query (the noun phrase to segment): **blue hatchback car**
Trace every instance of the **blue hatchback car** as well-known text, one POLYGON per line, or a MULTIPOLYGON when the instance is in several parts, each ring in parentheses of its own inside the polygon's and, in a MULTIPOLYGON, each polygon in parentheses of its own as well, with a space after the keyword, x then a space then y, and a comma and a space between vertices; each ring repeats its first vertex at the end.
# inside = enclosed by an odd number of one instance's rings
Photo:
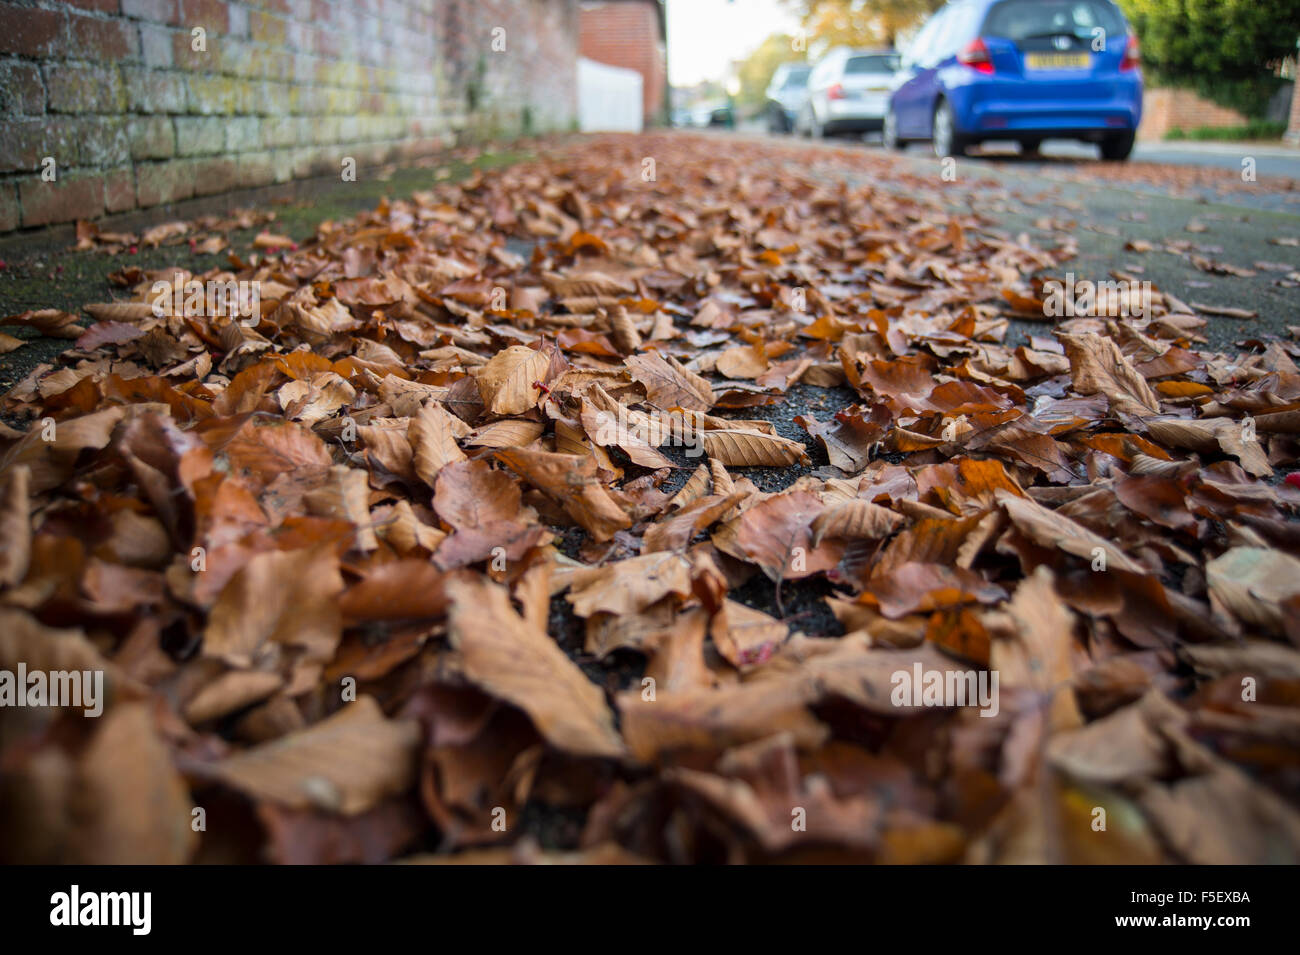
POLYGON ((962 155, 968 147, 987 140, 1019 141, 1025 151, 1034 152, 1045 138, 1066 138, 1098 143, 1103 159, 1124 160, 1130 155, 1141 116, 1143 85, 1137 41, 1119 8, 1110 0, 953 0, 925 23, 906 52, 884 122, 884 144, 897 149, 911 141, 930 141, 939 157, 962 155))

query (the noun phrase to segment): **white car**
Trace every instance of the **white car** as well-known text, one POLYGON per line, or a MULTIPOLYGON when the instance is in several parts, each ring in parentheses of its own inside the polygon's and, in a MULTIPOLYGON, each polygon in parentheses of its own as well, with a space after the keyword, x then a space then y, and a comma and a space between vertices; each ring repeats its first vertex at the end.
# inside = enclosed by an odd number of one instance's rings
POLYGON ((808 98, 801 111, 797 123, 797 131, 806 136, 820 137, 842 133, 861 133, 881 130, 893 87, 894 79, 900 65, 900 56, 892 51, 839 48, 828 52, 814 67, 808 80, 808 98))

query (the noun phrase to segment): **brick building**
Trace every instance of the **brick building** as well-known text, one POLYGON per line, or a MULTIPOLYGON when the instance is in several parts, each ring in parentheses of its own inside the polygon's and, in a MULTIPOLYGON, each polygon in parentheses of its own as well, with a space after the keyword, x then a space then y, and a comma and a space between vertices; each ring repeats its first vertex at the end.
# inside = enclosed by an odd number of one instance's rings
POLYGON ((314 176, 339 175, 343 156, 353 157, 358 168, 429 155, 461 139, 569 129, 576 116, 577 0, 0 0, 0 232, 82 218, 314 176))
POLYGON ((645 121, 647 125, 666 122, 667 96, 666 18, 663 3, 659 0, 582 0, 580 20, 580 52, 582 56, 606 64, 635 70, 642 75, 645 121))

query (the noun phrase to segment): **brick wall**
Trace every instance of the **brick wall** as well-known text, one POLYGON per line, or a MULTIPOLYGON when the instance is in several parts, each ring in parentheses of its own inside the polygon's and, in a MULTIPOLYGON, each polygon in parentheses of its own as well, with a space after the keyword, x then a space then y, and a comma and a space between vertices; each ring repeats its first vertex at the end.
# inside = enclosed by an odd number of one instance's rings
POLYGON ((582 56, 603 63, 635 70, 642 74, 645 122, 650 125, 662 120, 666 74, 665 39, 662 35, 658 0, 604 0, 604 2, 583 2, 581 8, 580 50, 582 56))
POLYGON ((1186 130, 1202 127, 1228 127, 1245 125, 1249 120, 1241 114, 1204 99, 1187 89, 1162 88, 1147 88, 1144 95, 1143 116, 1137 139, 1144 141, 1157 141, 1163 139, 1166 133, 1175 128, 1186 130))
POLYGON ((459 139, 495 137, 570 128, 576 112, 577 0, 8 0, 0 0, 0 231, 56 223, 318 175, 339 175, 345 155, 355 159, 360 177, 368 167, 434 153, 459 139), (42 177, 53 158, 54 182, 42 177))

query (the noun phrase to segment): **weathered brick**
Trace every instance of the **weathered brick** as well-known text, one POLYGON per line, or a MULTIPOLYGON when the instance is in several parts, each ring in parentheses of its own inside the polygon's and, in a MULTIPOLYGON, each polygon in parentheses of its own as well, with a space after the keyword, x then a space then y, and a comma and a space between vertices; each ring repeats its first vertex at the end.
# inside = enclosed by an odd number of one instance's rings
POLYGON ((159 23, 173 24, 177 22, 177 0, 121 0, 123 14, 129 17, 159 23))
POLYGON ((46 157, 53 157, 59 169, 75 166, 78 153, 78 137, 74 121, 63 117, 48 117, 41 119, 16 119, 0 123, 0 172, 31 171, 42 168, 42 160, 46 157))
POLYGON ((229 191, 239 186, 238 162, 233 158, 222 157, 219 158, 196 160, 194 164, 195 170, 195 195, 209 195, 229 191))
POLYGON ((116 14, 120 12, 120 0, 63 0, 69 5, 84 10, 110 14, 116 14))
POLYGON ((21 223, 21 212, 18 197, 18 188, 16 183, 9 182, 0 184, 0 232, 11 231, 20 227, 21 223))
POLYGON ((169 162, 136 164, 137 203, 142 208, 188 199, 194 195, 195 165, 190 161, 174 160, 169 162))
POLYGON ((59 12, 7 4, 0 4, 0 53, 15 54, 31 57, 47 57, 61 54, 64 48, 66 31, 66 14, 59 12))
POLYGON ((195 156, 215 155, 222 152, 224 143, 223 120, 215 117, 176 117, 174 121, 175 131, 176 155, 184 157, 195 156))
POLYGON ((78 139, 77 166, 110 167, 130 162, 130 147, 126 120, 122 117, 93 117, 77 119, 78 139))
POLYGON ((239 117, 231 119, 224 124, 224 150, 228 153, 240 153, 255 150, 261 144, 260 123, 256 117, 239 117))
POLYGON ((129 166, 112 170, 104 175, 104 206, 106 211, 110 213, 126 211, 135 208, 136 200, 135 174, 133 167, 129 166))
POLYGON ((120 78, 116 67, 98 66, 87 66, 71 63, 57 63, 45 68, 44 77, 48 98, 48 107, 51 112, 80 113, 112 113, 122 111, 126 101, 120 78))
POLYGON ((11 61, 0 68, 0 114, 13 116, 18 114, 39 115, 45 112, 45 89, 38 69, 35 64, 21 61, 11 61))
POLYGON ((101 176, 90 174, 63 174, 55 182, 47 182, 38 177, 20 183, 20 201, 22 209, 22 223, 25 228, 100 216, 104 210, 104 184, 101 176))
POLYGON ((180 22, 188 27, 201 26, 208 30, 209 37, 216 33, 224 34, 228 33, 229 23, 226 0, 180 0, 180 22))
POLYGON ((175 155, 175 133, 172 119, 162 116, 134 117, 128 124, 128 138, 132 160, 157 159, 170 158, 175 155))
POLYGON ((154 68, 170 68, 174 65, 173 48, 173 32, 165 26, 149 23, 139 24, 142 57, 146 66, 154 68))
POLYGON ((227 31, 229 36, 244 38, 249 36, 249 8, 241 4, 232 2, 227 5, 227 14, 228 20, 227 31))
POLYGON ((237 173, 239 181, 243 187, 254 187, 272 184, 275 180, 275 167, 272 154, 268 152, 242 153, 237 160, 237 173))
POLYGON ((190 113, 205 114, 229 114, 234 113, 239 93, 237 83, 230 77, 198 75, 190 78, 188 84, 187 108, 190 113))
POLYGON ((130 111, 136 113, 183 113, 187 107, 187 91, 183 75, 178 73, 145 69, 140 67, 122 66, 123 84, 126 91, 130 111))
POLYGON ((70 52, 74 57, 101 62, 113 62, 138 56, 139 51, 139 33, 128 21, 103 19, 91 16, 74 15, 69 18, 70 38, 70 52))

